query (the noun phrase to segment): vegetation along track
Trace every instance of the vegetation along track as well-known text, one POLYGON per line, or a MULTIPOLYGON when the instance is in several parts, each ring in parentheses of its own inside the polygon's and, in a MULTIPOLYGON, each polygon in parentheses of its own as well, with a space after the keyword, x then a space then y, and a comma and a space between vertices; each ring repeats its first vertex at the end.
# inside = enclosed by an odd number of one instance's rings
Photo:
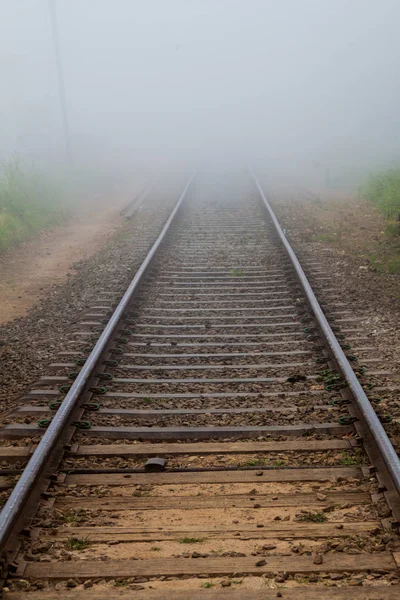
MULTIPOLYGON (((15 486, 0 516, 0 540, 4 549, 3 575, 8 574, 4 595, 9 600, 67 598, 139 598, 143 600, 220 598, 363 599, 395 599, 399 592, 399 462, 381 423, 390 417, 368 401, 396 393, 390 370, 379 367, 380 362, 343 299, 337 299, 328 278, 324 287, 327 317, 336 331, 335 337, 256 180, 234 186, 206 184, 199 179, 189 181, 167 223, 122 299, 116 294, 105 292, 71 334, 69 346, 58 354, 46 375, 30 390, 1 431, 2 489, 15 486), (342 350, 356 368, 354 373, 342 350)), ((308 267, 318 272, 318 256, 308 267)))

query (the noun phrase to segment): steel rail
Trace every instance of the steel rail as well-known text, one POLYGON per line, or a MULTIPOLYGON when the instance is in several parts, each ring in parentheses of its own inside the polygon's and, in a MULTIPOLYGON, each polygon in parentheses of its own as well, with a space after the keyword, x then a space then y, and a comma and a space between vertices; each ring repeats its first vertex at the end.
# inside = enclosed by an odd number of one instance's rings
POLYGON ((90 379, 94 374, 99 360, 106 349, 121 319, 148 268, 165 237, 180 207, 195 176, 194 172, 189 180, 157 239, 141 265, 108 322, 54 417, 3 508, 0 515, 0 550, 3 551, 15 524, 22 513, 31 493, 38 481, 64 429, 68 426, 71 415, 75 408, 90 379))
POLYGON ((324 337, 350 389, 355 402, 379 451, 393 482, 396 491, 400 494, 400 460, 396 453, 390 440, 371 404, 327 320, 306 276, 273 211, 254 172, 250 169, 251 174, 276 231, 291 261, 315 318, 324 337))
POLYGON ((160 175, 158 175, 155 180, 149 184, 145 185, 144 187, 135 199, 131 202, 121 212, 121 216, 129 220, 137 210, 139 210, 147 199, 149 195, 155 188, 160 178, 160 175))

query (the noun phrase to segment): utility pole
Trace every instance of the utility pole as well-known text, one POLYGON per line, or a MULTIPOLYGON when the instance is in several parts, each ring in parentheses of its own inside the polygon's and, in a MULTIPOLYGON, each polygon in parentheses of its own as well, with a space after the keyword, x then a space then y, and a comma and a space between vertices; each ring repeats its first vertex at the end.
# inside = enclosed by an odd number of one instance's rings
POLYGON ((66 160, 69 167, 72 168, 74 165, 71 143, 69 124, 65 87, 62 63, 60 49, 59 38, 56 13, 55 0, 49 0, 49 8, 53 39, 56 62, 57 75, 60 100, 64 135, 66 160))

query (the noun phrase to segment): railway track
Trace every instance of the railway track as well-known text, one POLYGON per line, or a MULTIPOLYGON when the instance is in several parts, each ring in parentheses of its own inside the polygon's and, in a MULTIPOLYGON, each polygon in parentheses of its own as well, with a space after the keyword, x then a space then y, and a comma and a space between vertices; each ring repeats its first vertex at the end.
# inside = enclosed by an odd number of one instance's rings
MULTIPOLYGON (((319 283, 324 289, 326 319, 295 256, 284 237, 256 179, 245 186, 207 185, 190 179, 156 242, 125 294, 104 292, 71 333, 69 345, 56 354, 47 374, 32 387, 0 431, 3 472, 0 481, 3 491, 15 486, 0 516, 0 540, 3 550, 4 597, 13 600, 138 598, 142 600, 256 598, 391 600, 399 596, 400 465, 381 422, 390 420, 385 411, 373 410, 378 396, 385 398, 395 389, 391 371, 383 366, 343 299, 337 298, 331 282, 319 273, 319 283)), ((308 265, 318 276, 318 257, 308 265)))

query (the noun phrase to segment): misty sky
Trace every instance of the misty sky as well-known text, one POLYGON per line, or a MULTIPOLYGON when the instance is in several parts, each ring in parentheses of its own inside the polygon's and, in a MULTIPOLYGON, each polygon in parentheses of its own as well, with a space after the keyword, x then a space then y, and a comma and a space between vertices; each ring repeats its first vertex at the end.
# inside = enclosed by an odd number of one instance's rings
MULTIPOLYGON (((374 160, 390 161, 400 158, 399 118, 400 0, 56 0, 74 155, 80 160, 89 154, 103 161, 150 159, 172 162, 190 158, 201 161, 210 156, 291 163, 374 160)), ((1 70, 0 115, 0 150, 3 155, 16 151, 42 160, 63 156, 63 142, 54 53, 47 0, 0 0, 0 66, 1 70)))

